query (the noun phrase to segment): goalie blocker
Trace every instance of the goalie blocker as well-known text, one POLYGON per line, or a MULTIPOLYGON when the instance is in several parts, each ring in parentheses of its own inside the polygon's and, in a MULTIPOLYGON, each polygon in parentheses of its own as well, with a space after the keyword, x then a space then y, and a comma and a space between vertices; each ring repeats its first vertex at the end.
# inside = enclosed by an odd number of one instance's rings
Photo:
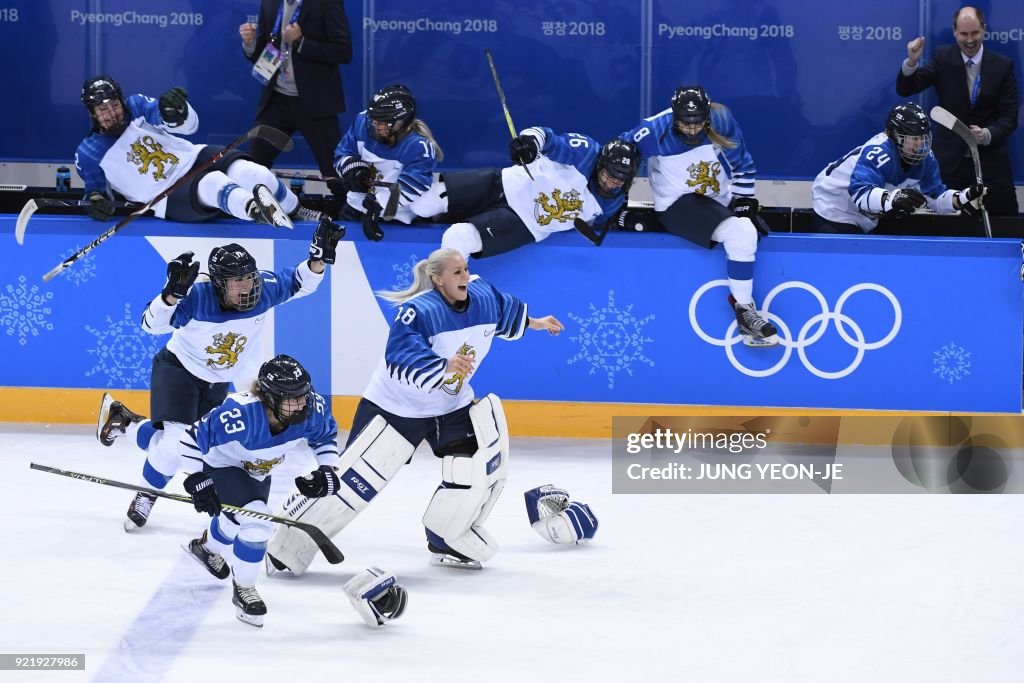
MULTIPOLYGON (((468 409, 477 442, 476 452, 445 455, 442 461, 442 483, 435 493, 423 517, 429 548, 439 563, 475 568, 495 554, 498 544, 482 525, 489 515, 505 484, 509 447, 508 429, 500 399, 491 393, 468 409)), ((340 490, 331 497, 312 499, 295 493, 284 503, 284 514, 304 523, 316 525, 331 538, 346 527, 394 477, 400 467, 410 459, 416 448, 378 414, 367 425, 341 456, 339 467, 340 490)), ((268 573, 287 569, 300 576, 307 570, 317 550, 304 535, 277 528, 268 543, 266 565, 268 573)))

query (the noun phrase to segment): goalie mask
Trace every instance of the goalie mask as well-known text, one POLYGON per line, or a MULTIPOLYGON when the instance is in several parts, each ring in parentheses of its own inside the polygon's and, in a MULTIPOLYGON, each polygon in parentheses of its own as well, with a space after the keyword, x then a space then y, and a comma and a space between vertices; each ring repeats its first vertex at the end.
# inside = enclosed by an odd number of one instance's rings
POLYGON ((416 101, 408 87, 399 84, 385 87, 379 90, 374 94, 368 106, 366 124, 370 135, 375 139, 386 144, 393 145, 400 134, 414 121, 416 112, 416 101))
POLYGON ((932 139, 929 120, 923 109, 917 104, 908 102, 904 104, 896 105, 890 112, 887 118, 885 132, 896 146, 903 161, 908 165, 912 166, 920 164, 930 153, 932 139))
POLYGON ((238 244, 234 243, 214 248, 211 252, 208 263, 208 274, 218 294, 222 308, 249 311, 256 307, 260 299, 263 281, 254 259, 245 248, 238 244))
POLYGON ((301 423, 309 416, 314 401, 310 375, 298 361, 287 355, 279 354, 262 365, 258 373, 257 386, 263 403, 270 408, 277 420, 284 425, 291 425, 301 423))
POLYGON ((81 100, 88 110, 93 126, 93 131, 113 135, 117 135, 124 131, 128 122, 128 113, 127 104, 122 91, 118 83, 108 76, 99 76, 88 80, 84 83, 81 95, 81 100))
POLYGON ((705 90, 700 86, 683 86, 676 89, 671 102, 675 128, 683 137, 685 142, 690 145, 694 145, 700 142, 701 135, 709 125, 711 102, 705 90))
POLYGON ((627 192, 639 168, 640 162, 639 152, 635 144, 618 139, 614 139, 602 147, 591 181, 591 187, 600 195, 607 198, 614 197, 627 192))

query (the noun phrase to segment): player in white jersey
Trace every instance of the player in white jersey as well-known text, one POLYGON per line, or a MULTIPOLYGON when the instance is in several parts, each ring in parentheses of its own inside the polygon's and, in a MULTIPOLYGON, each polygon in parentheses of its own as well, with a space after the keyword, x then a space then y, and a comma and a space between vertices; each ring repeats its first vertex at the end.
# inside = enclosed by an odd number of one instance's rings
MULTIPOLYGON (((701 86, 682 86, 674 92, 670 108, 647 119, 620 137, 636 143, 642 155, 648 159, 650 185, 653 192, 657 222, 665 230, 706 248, 720 242, 726 251, 730 306, 734 309, 743 342, 749 346, 773 346, 778 344, 777 329, 757 312, 753 296, 753 273, 759 233, 766 230, 757 214, 759 205, 755 197, 755 165, 745 145, 741 130, 731 112, 721 104, 713 103, 701 86)), ((632 218, 623 215, 624 224, 631 224, 632 218)))
POLYGON ((958 191, 947 189, 941 179, 938 163, 931 149, 931 129, 928 117, 919 105, 910 102, 894 106, 887 116, 885 130, 829 165, 818 174, 812 186, 813 208, 812 226, 817 232, 858 234, 870 232, 876 228, 880 216, 899 218, 926 206, 936 213, 952 213, 958 210, 976 214, 986 190, 980 183, 958 191))
POLYGON ((261 365, 256 382, 250 391, 232 394, 184 432, 179 445, 192 473, 185 481, 184 488, 191 495, 197 511, 211 515, 210 527, 185 547, 192 557, 220 581, 232 575, 233 597, 239 620, 260 627, 267 609, 254 584, 265 553, 272 525, 271 521, 223 511, 222 503, 267 514, 272 471, 284 462, 288 453, 298 446, 308 446, 318 465, 309 476, 295 478, 296 487, 309 497, 331 496, 340 484, 334 467, 338 464, 337 426, 326 400, 313 390, 311 377, 298 361, 286 355, 279 355, 261 365))
POLYGON ((467 258, 471 255, 478 258, 498 255, 544 239, 555 232, 573 229, 577 220, 591 226, 604 226, 622 206, 639 166, 639 153, 633 143, 615 139, 601 147, 593 138, 578 133, 556 134, 550 128, 530 127, 510 142, 510 156, 517 165, 502 169, 485 169, 445 173, 429 193, 438 198, 438 213, 445 213, 452 224, 443 234, 441 246, 458 250, 467 258))
POLYGON ((390 191, 377 183, 397 183, 400 194, 394 220, 408 225, 419 218, 430 218, 434 213, 425 213, 420 207, 420 199, 432 185, 434 168, 444 157, 427 124, 416 117, 416 101, 411 91, 405 85, 393 85, 378 90, 371 99, 367 109, 358 114, 335 151, 334 165, 347 192, 347 203, 341 211, 341 219, 362 222, 364 232, 369 240, 378 241, 385 235, 379 226, 383 211, 390 198, 390 191))
MULTIPOLYGON (((92 120, 92 131, 77 148, 75 159, 76 168, 85 185, 85 212, 95 220, 108 221, 114 213, 113 190, 131 201, 147 203, 189 172, 195 165, 212 157, 222 147, 194 144, 178 136, 194 134, 198 129, 198 116, 187 100, 187 92, 181 87, 172 88, 155 100, 140 94, 124 96, 118 83, 106 75, 85 81, 81 98, 92 120)), ((291 228, 294 220, 314 220, 319 216, 300 206, 297 197, 266 168, 252 161, 248 154, 234 150, 153 206, 156 217, 183 222, 196 222, 214 218, 224 213, 240 219, 291 228)))
MULTIPOLYGON (((269 309, 292 299, 308 295, 319 287, 327 264, 335 263, 337 243, 344 233, 342 228, 322 218, 310 245, 310 259, 275 273, 259 271, 253 257, 241 246, 233 243, 213 249, 208 261, 209 281, 196 282, 200 265, 189 251, 168 263, 168 280, 161 293, 153 299, 142 316, 142 329, 151 334, 172 334, 166 346, 153 357, 150 420, 145 420, 105 393, 97 420, 97 438, 107 447, 123 435, 148 454, 142 472, 143 485, 163 490, 182 465, 177 444, 187 427, 226 398, 231 382, 251 380, 264 356, 262 345, 269 309)), ((132 500, 124 525, 127 532, 145 525, 156 498, 139 492, 132 500)))
MULTIPOLYGON (((553 316, 529 317, 526 304, 468 272, 465 258, 453 249, 438 249, 415 267, 413 284, 404 291, 378 293, 398 306, 384 354, 357 407, 348 441, 339 466, 341 485, 337 494, 312 504, 300 495, 286 502, 283 513, 317 525, 329 535, 336 534, 365 509, 411 457, 418 444, 425 438, 436 456, 442 459, 442 480, 423 517, 429 549, 440 563, 478 568, 497 551, 497 541, 482 527, 504 486, 509 450, 508 430, 499 398, 489 393, 476 403, 469 378, 486 356, 495 338, 518 340, 527 329, 542 330, 556 336, 565 327, 553 316)), ((267 553, 272 566, 302 574, 312 560, 317 548, 284 527, 275 530, 267 553)))

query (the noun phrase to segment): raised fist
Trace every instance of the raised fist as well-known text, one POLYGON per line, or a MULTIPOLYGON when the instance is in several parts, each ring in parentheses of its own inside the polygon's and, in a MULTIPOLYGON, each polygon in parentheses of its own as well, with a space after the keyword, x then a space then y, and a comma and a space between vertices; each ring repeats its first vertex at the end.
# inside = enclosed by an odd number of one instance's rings
POLYGON ((169 262, 167 268, 167 281, 161 293, 165 303, 172 303, 167 300, 171 298, 178 300, 183 299, 187 294, 197 278, 200 265, 198 261, 192 261, 194 253, 190 251, 182 254, 169 262))
POLYGON ((165 124, 173 127, 178 126, 184 123, 188 116, 187 93, 183 87, 176 86, 162 94, 159 99, 159 108, 161 117, 165 124))
POLYGON ((514 163, 526 165, 532 162, 536 159, 540 152, 539 142, 534 136, 528 135, 519 135, 511 140, 509 144, 509 150, 511 161, 514 163))
POLYGON ((922 36, 910 41, 907 45, 907 57, 909 66, 914 67, 919 63, 925 46, 925 38, 922 36))
POLYGON ((336 260, 336 250, 338 242, 344 237, 347 229, 335 223, 325 216, 322 216, 314 232, 309 251, 310 259, 319 260, 327 264, 334 264, 336 260))
POLYGON ((107 194, 95 190, 88 193, 84 200, 85 204, 84 209, 87 215, 94 220, 101 221, 107 221, 113 216, 115 207, 113 202, 107 194))

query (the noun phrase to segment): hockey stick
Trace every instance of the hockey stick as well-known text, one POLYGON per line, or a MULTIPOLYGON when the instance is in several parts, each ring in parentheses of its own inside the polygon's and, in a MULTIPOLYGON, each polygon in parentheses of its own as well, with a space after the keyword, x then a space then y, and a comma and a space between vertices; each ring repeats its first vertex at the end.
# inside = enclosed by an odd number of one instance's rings
POLYGON ((574 228, 583 236, 596 246, 601 246, 602 243, 610 229, 611 221, 606 222, 603 230, 598 234, 593 228, 580 218, 575 218, 573 224, 574 228))
MULTIPOLYGON (((231 512, 296 528, 306 533, 314 541, 329 563, 336 564, 344 562, 344 555, 318 527, 289 518, 272 515, 244 508, 222 503, 222 508, 231 512)), ((192 504, 191 496, 171 493, 62 469, 42 465, 32 462, 29 468, 80 480, 143 493, 154 496, 192 504)))
MULTIPOLYGON (((979 185, 983 183, 981 165, 976 141, 970 129, 953 114, 941 106, 936 106, 931 109, 930 115, 932 119, 940 125, 950 130, 961 138, 968 145, 974 168, 976 181, 979 185)), ((980 207, 986 236, 992 238, 992 233, 989 216, 986 208, 981 203, 980 207)))
MULTIPOLYGON (((23 245, 27 224, 32 215, 40 209, 58 207, 80 207, 85 206, 84 200, 72 200, 41 198, 37 198, 28 201, 19 214, 16 224, 15 236, 18 244, 23 245)), ((129 202, 115 202, 115 208, 138 208, 141 204, 129 202)))
POLYGON ((281 131, 269 126, 257 125, 246 133, 216 152, 211 157, 193 166, 189 172, 184 175, 144 205, 123 219, 80 250, 70 256, 43 276, 43 281, 48 281, 69 267, 87 253, 98 246, 142 215, 156 204, 197 177, 223 158, 227 153, 251 139, 258 138, 266 141, 281 151, 291 151, 293 144, 291 138, 281 131))
MULTIPOLYGON (((489 48, 485 48, 485 53, 504 114, 512 138, 515 139, 517 136, 516 130, 511 118, 504 93, 498 76, 493 58, 489 48)), ((526 164, 520 162, 520 164, 526 172, 532 182, 533 177, 526 164)))

